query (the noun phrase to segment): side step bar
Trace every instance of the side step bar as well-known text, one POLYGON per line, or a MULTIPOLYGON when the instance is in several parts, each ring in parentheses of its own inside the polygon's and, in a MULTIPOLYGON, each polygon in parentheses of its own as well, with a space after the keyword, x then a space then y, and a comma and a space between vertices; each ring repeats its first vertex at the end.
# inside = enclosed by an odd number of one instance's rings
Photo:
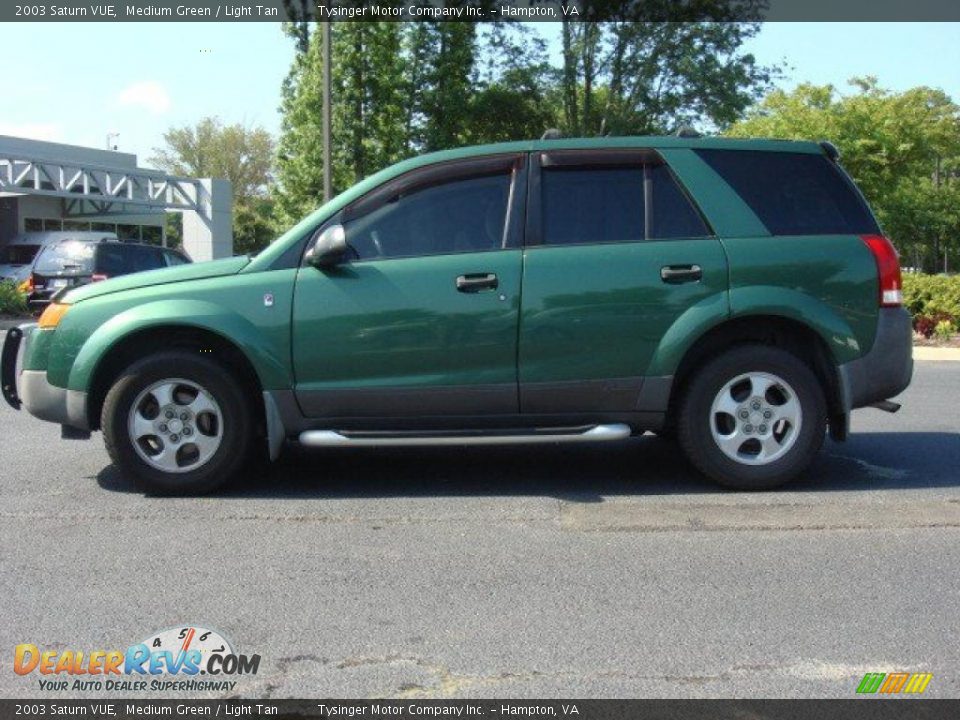
POLYGON ((306 447, 372 447, 405 446, 470 445, 484 445, 591 442, 620 440, 631 436, 631 428, 625 424, 609 424, 571 430, 547 429, 540 431, 533 430, 499 434, 495 431, 480 433, 442 433, 436 434, 412 433, 343 433, 331 430, 308 430, 299 434, 299 442, 306 447))

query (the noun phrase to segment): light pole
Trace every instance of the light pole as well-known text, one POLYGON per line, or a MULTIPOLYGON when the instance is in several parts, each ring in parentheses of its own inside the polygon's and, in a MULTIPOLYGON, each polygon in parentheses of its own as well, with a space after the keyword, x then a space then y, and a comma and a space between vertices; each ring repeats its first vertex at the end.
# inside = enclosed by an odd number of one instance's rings
POLYGON ((120 136, 120 132, 108 132, 106 135, 106 150, 113 150, 114 148, 112 145, 112 140, 120 136))
POLYGON ((322 33, 322 60, 323 66, 322 71, 322 92, 323 96, 322 111, 323 160, 323 186, 324 202, 330 201, 332 193, 332 171, 331 164, 332 160, 331 143, 331 21, 321 23, 322 33))

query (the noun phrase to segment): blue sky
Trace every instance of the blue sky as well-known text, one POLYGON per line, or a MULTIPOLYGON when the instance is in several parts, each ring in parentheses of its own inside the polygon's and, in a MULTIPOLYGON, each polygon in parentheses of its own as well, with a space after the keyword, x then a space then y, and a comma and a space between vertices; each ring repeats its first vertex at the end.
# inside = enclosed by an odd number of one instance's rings
MULTIPOLYGON (((8 71, 0 74, 0 95, 3 99, 0 133, 99 147, 105 146, 107 133, 120 133, 113 142, 123 151, 138 153, 143 165, 167 128, 195 123, 204 116, 219 115, 224 121, 263 126, 275 134, 279 131, 280 86, 293 56, 292 42, 282 34, 279 23, 181 23, 49 24, 7 24, 2 32, 8 71)), ((960 23, 769 23, 747 47, 762 63, 785 62, 789 67, 781 86, 789 88, 801 82, 832 83, 844 90, 849 77, 871 74, 879 78, 881 85, 897 90, 919 85, 938 86, 960 101, 960 23)), ((535 28, 551 41, 551 49, 556 55, 558 26, 541 22, 535 28)))

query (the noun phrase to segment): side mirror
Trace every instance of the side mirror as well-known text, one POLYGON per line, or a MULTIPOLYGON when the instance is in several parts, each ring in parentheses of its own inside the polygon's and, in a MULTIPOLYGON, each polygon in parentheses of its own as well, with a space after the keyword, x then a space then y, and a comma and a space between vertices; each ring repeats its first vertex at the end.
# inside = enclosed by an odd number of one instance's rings
POLYGON ((306 258, 307 263, 318 269, 328 269, 343 263, 349 253, 350 249, 346 240, 344 228, 339 223, 325 229, 316 240, 306 258))

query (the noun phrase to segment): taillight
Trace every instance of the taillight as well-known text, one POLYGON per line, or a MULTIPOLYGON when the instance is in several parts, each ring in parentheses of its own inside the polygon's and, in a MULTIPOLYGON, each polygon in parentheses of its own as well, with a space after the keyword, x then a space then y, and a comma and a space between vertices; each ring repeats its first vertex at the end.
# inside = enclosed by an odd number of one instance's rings
POLYGON ((893 307, 902 305, 902 290, 901 273, 897 251, 886 237, 878 235, 864 235, 862 239, 874 255, 878 271, 879 281, 879 306, 884 307, 893 307))
POLYGON ((94 273, 91 277, 91 281, 94 282, 102 281, 108 279, 108 275, 101 273, 94 273))
POLYGON ((32 272, 18 287, 18 291, 24 294, 31 294, 34 290, 34 280, 32 272))

